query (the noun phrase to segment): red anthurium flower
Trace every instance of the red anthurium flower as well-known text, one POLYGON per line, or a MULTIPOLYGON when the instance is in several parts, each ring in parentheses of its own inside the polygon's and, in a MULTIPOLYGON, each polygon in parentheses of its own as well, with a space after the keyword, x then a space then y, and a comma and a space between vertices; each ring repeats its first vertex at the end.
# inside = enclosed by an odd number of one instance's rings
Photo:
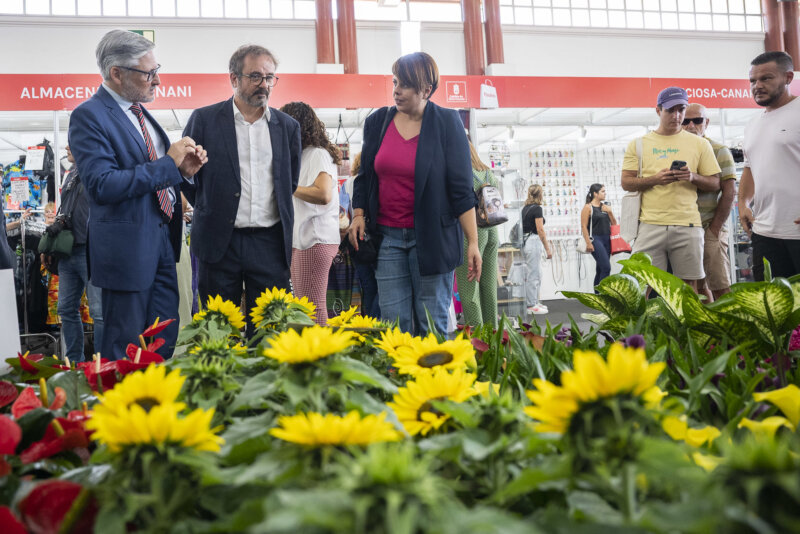
POLYGON ((117 382, 118 362, 100 358, 99 370, 95 361, 83 362, 78 363, 76 366, 84 372, 91 388, 96 391, 98 390, 98 377, 101 377, 103 389, 107 390, 113 387, 117 382))
POLYGON ((507 344, 509 340, 509 336, 508 331, 504 330, 503 333, 502 338, 502 342, 500 342, 504 345, 507 344))
POLYGON ((147 328, 141 335, 144 337, 150 337, 155 335, 159 333, 165 329, 168 325, 175 321, 175 319, 168 319, 168 320, 161 322, 156 321, 153 325, 147 328))
POLYGON ((32 387, 26 387, 20 394, 12 406, 12 414, 16 420, 18 419, 28 412, 36 408, 42 407, 42 403, 32 387))
MULTIPOLYGON (((29 532, 36 534, 57 534, 66 515, 83 490, 81 485, 73 482, 57 480, 50 480, 37 485, 18 505, 25 525, 29 532)), ((97 511, 97 505, 95 499, 91 498, 79 515, 80 517, 72 527, 70 532, 92 532, 97 511)))
POLYGON ((18 392, 16 388, 12 383, 5 381, 0 381, 0 408, 4 407, 14 401, 18 397, 18 392))
MULTIPOLYGON (((83 423, 84 422, 91 418, 91 412, 86 411, 82 410, 73 410, 68 413, 67 418, 71 421, 83 423)), ((88 433, 90 436, 91 432, 88 433)))
POLYGON ((22 432, 18 424, 5 415, 0 415, 0 455, 10 454, 14 454, 17 446, 21 440, 22 432))
POLYGON ((27 531, 19 520, 17 519, 9 508, 5 506, 0 506, 0 523, 3 527, 3 532, 6 534, 27 534, 27 531))
POLYGON ((87 447, 89 443, 88 435, 84 428, 83 423, 63 418, 56 418, 47 428, 42 439, 32 444, 20 454, 20 458, 23 463, 27 464, 53 456, 63 451, 87 447))
POLYGON ((480 353, 484 352, 490 348, 489 344, 482 340, 477 338, 473 338, 470 340, 475 350, 480 353))
POLYGON ((157 353, 147 350, 143 350, 139 347, 133 344, 129 344, 126 349, 126 355, 131 359, 127 360, 120 360, 117 362, 119 371, 123 376, 133 372, 147 368, 152 363, 163 363, 164 359, 157 353))
POLYGON ((546 338, 542 336, 533 333, 529 331, 525 331, 520 334, 531 343, 536 349, 541 350, 543 347, 546 338))
POLYGON ((19 362, 22 369, 30 373, 37 373, 38 369, 30 364, 28 360, 36 362, 40 361, 44 358, 44 354, 25 354, 27 355, 18 354, 19 362))
POLYGON ((151 343, 147 344, 146 350, 150 352, 155 352, 160 348, 167 342, 164 338, 155 338, 151 343))

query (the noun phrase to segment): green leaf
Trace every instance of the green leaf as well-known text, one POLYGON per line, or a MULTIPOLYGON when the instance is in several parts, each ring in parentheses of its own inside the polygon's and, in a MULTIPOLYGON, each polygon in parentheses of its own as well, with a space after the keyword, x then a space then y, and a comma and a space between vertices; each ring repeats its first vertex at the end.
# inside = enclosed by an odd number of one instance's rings
POLYGON ((569 291, 560 292, 567 298, 574 298, 586 306, 598 310, 612 318, 625 313, 625 305, 614 297, 607 295, 569 291))
POLYGON ((16 450, 19 454, 26 449, 33 443, 42 439, 48 426, 55 416, 50 410, 43 408, 36 408, 24 414, 16 421, 22 431, 22 439, 18 445, 16 450))
POLYGON ((776 278, 770 282, 756 282, 737 287, 737 290, 732 293, 735 300, 744 312, 763 324, 772 332, 776 332, 782 326, 794 309, 794 297, 792 288, 787 280, 782 278, 776 278))
POLYGON ((610 319, 608 315, 604 314, 596 314, 582 313, 581 316, 582 319, 592 322, 602 327, 610 319))
POLYGON ((512 481, 494 495, 492 500, 499 504, 507 503, 521 496, 540 489, 547 489, 555 487, 566 487, 571 471, 566 456, 560 456, 542 467, 525 469, 512 481))
POLYGON ((628 274, 620 273, 615 275, 609 276, 602 280, 596 288, 597 292, 614 298, 625 306, 627 315, 639 315, 644 312, 645 300, 644 290, 641 286, 636 278, 628 274))
POLYGON ((341 378, 346 382, 352 382, 359 383, 378 388, 390 394, 397 393, 397 387, 386 377, 377 372, 374 368, 360 361, 347 357, 340 357, 333 362, 329 367, 330 370, 341 374, 341 378))
POLYGON ((683 300, 686 294, 684 288, 688 287, 681 279, 654 266, 649 262, 639 261, 640 256, 635 255, 627 260, 623 260, 618 263, 623 265, 623 273, 632 275, 638 279, 642 284, 647 285, 654 289, 669 307, 673 313, 680 319, 682 319, 683 309, 683 300))
POLYGON ((622 513, 612 507, 603 499, 595 493, 586 491, 573 491, 567 495, 567 501, 571 513, 577 520, 589 520, 592 522, 607 525, 621 525, 623 521, 622 513))
POLYGON ((265 399, 273 395, 279 390, 280 384, 280 380, 274 370, 268 370, 252 377, 245 382, 240 392, 236 397, 231 408, 232 412, 244 408, 257 408, 262 406, 265 399))
POLYGON ((65 406, 67 410, 76 410, 81 408, 83 401, 90 405, 94 403, 97 399, 88 383, 84 372, 63 371, 53 376, 47 381, 48 389, 53 391, 55 387, 60 387, 64 389, 67 397, 65 406))

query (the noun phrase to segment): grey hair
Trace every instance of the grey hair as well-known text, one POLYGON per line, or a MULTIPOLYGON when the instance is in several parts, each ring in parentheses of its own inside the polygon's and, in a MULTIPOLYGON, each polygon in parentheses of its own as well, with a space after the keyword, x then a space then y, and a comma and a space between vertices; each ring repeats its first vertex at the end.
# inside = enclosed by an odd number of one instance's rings
POLYGON ((269 57, 276 67, 278 66, 278 62, 274 55, 267 49, 261 46, 252 44, 239 47, 232 55, 229 62, 229 73, 234 74, 241 75, 244 65, 244 61, 247 56, 260 56, 264 55, 269 57))
POLYGON ((154 48, 154 43, 140 35, 126 30, 116 29, 105 34, 96 48, 96 59, 102 75, 105 80, 110 79, 110 71, 112 67, 117 66, 133 67, 137 65, 139 59, 154 48))

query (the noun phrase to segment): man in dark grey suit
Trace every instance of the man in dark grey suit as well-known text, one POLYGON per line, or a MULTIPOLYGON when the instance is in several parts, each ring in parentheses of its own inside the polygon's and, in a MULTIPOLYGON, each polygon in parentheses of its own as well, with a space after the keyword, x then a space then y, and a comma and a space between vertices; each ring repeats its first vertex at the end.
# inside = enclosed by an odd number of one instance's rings
MULTIPOLYGON (((301 150, 300 127, 293 118, 267 105, 271 90, 278 83, 276 58, 265 48, 248 44, 239 48, 232 56, 229 65, 230 80, 234 91, 234 98, 194 111, 183 133, 208 150, 209 162, 194 177, 194 184, 184 184, 184 192, 195 208, 190 247, 199 260, 198 287, 203 304, 210 296, 218 295, 239 304, 244 286, 247 312, 254 307, 256 298, 267 288, 289 288, 289 266, 292 248, 293 214, 292 196, 298 184, 301 150)), ((252 334, 252 324, 247 331, 252 334)))

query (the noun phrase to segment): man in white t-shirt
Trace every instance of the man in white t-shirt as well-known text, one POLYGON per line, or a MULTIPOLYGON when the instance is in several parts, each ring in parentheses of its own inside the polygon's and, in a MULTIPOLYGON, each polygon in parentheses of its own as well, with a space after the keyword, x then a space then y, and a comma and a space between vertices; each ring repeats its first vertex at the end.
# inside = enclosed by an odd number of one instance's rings
POLYGON ((743 227, 751 233, 753 248, 753 275, 758 282, 764 279, 764 257, 770 262, 773 276, 789 277, 800 272, 800 100, 790 93, 789 86, 793 79, 793 59, 785 52, 768 52, 758 56, 751 62, 750 77, 751 91, 756 103, 766 109, 746 126, 744 144, 745 166, 740 182, 738 203, 740 220, 743 227))

